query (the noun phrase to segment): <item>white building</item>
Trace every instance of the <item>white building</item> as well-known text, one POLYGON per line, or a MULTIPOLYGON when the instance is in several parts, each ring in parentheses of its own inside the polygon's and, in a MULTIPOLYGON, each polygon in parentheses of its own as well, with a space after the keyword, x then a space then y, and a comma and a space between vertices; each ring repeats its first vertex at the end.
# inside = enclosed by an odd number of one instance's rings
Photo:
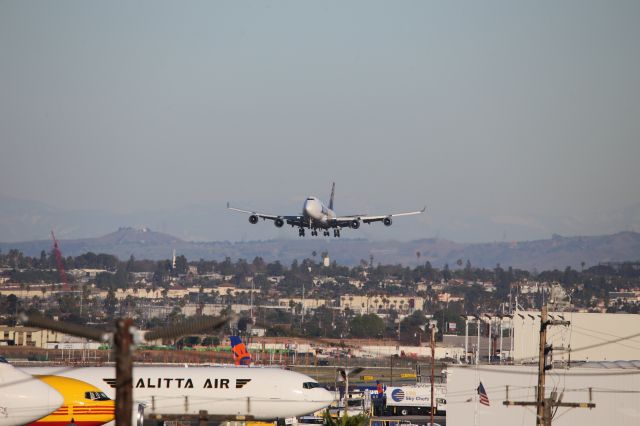
POLYGON ((305 310, 312 310, 317 309, 322 306, 330 306, 331 302, 324 299, 306 298, 304 300, 300 298, 279 298, 278 301, 278 306, 285 308, 290 308, 292 304, 295 305, 300 305, 304 306, 305 310))
MULTIPOLYGON (((536 413, 534 407, 507 406, 503 404, 507 397, 507 386, 509 386, 508 399, 512 401, 536 401, 537 367, 493 366, 465 367, 461 366, 449 366, 447 370, 447 426, 486 425, 534 425, 536 413), (477 404, 477 389, 480 381, 484 385, 489 401, 489 406, 477 404)), ((554 388, 559 396, 562 392, 562 402, 591 402, 596 404, 596 408, 559 408, 553 420, 553 426, 600 426, 604 425, 627 426, 637 426, 640 421, 640 365, 634 368, 588 368, 554 369, 548 372, 546 380, 546 398, 554 388)))
POLYGON ((100 347, 102 343, 92 342, 88 342, 84 339, 62 333, 49 330, 32 327, 18 326, 10 326, 0 325, 0 346, 8 345, 23 346, 52 349, 96 349, 100 347))
POLYGON ((350 310, 360 314, 375 313, 382 311, 394 310, 400 313, 411 313, 417 310, 422 310, 424 305, 424 298, 418 297, 379 295, 364 296, 354 295, 344 295, 340 297, 340 309, 344 310, 348 308, 350 310))
MULTIPOLYGON (((640 314, 630 314, 558 312, 552 312, 549 319, 563 320, 571 322, 569 326, 552 325, 548 327, 547 336, 547 342, 554 346, 553 357, 554 361, 568 361, 570 356, 572 361, 584 360, 593 361, 622 360, 640 360, 640 314)), ((516 311, 513 316, 514 337, 513 358, 517 361, 534 361, 538 360, 540 321, 540 313, 535 311, 516 311)))

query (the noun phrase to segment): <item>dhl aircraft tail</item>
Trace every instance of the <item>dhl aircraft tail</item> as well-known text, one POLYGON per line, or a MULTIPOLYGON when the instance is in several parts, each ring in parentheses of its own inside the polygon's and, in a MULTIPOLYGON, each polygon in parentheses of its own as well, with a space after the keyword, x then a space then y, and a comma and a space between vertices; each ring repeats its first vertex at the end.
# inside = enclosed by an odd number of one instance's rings
POLYGON ((233 357, 235 365, 250 365, 252 360, 250 355, 240 337, 238 336, 230 336, 231 345, 232 349, 233 357))

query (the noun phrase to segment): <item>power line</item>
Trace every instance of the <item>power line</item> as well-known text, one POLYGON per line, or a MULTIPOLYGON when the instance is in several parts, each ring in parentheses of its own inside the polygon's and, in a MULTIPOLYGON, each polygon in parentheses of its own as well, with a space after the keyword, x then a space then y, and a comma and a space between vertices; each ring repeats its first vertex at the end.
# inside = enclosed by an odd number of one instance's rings
MULTIPOLYGON (((640 337, 640 333, 635 334, 623 337, 620 337, 616 339, 590 345, 570 350, 571 353, 582 351, 594 348, 614 344, 623 341, 635 338, 636 337, 640 337)), ((560 348, 559 351, 563 351, 560 348)), ((564 351, 567 352, 569 351, 564 351)))
MULTIPOLYGON (((581 330, 573 330, 577 333, 586 336, 599 339, 605 341, 605 339, 597 335, 599 334, 605 335, 619 339, 623 339, 625 337, 603 332, 598 331, 575 326, 575 327, 581 330)), ((627 344, 619 343, 617 344, 633 349, 640 350, 640 346, 635 346, 627 344)))
MULTIPOLYGON (((569 352, 571 353, 578 352, 603 346, 615 344, 623 341, 633 339, 637 337, 640 337, 640 333, 630 335, 616 338, 616 339, 604 341, 599 343, 577 348, 572 348, 568 350, 557 348, 557 351, 562 352, 569 352)), ((536 359, 533 355, 530 357, 525 357, 517 359, 511 361, 517 363, 517 362, 530 361, 536 359)))
MULTIPOLYGON (((571 376, 581 377, 590 376, 596 376, 635 375, 640 375, 640 368, 636 369, 621 371, 614 371, 608 370, 608 372, 578 373, 577 374, 573 368, 571 376)), ((498 371, 494 368, 478 366, 477 368, 479 371, 492 372, 498 371)), ((528 371, 509 371, 509 374, 513 374, 526 375, 530 376, 532 373, 528 371)), ((510 366, 513 367, 529 367, 527 366, 510 366)))

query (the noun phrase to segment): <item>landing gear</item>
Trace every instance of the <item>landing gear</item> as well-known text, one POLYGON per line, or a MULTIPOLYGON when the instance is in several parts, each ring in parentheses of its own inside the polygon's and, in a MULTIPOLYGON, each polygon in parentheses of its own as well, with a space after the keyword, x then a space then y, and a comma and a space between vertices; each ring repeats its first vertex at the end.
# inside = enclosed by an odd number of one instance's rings
POLYGON ((334 237, 339 238, 340 236, 340 229, 334 229, 334 237))
POLYGON ((304 228, 300 227, 302 228, 299 228, 299 235, 300 237, 304 237, 305 236, 305 232, 304 228))
POLYGON ((312 236, 317 236, 318 234, 317 230, 313 230, 311 233, 312 236))
POLYGON ((323 233, 324 236, 329 236, 330 234, 328 230, 325 230, 323 233))

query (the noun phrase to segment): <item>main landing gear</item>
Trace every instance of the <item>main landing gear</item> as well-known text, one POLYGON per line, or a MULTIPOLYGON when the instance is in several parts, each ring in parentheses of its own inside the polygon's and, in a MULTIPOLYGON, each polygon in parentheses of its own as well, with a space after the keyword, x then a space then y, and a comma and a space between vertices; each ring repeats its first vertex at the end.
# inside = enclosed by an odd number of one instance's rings
MULTIPOLYGON (((300 226, 298 234, 301 238, 305 236, 305 229, 301 227, 300 226)), ((340 229, 334 229, 333 232, 333 236, 339 238, 340 236, 340 229)), ((318 236, 318 230, 316 229, 311 229, 311 236, 318 236)), ((328 230, 324 230, 323 232, 323 236, 328 237, 331 235, 330 231, 328 230)))

